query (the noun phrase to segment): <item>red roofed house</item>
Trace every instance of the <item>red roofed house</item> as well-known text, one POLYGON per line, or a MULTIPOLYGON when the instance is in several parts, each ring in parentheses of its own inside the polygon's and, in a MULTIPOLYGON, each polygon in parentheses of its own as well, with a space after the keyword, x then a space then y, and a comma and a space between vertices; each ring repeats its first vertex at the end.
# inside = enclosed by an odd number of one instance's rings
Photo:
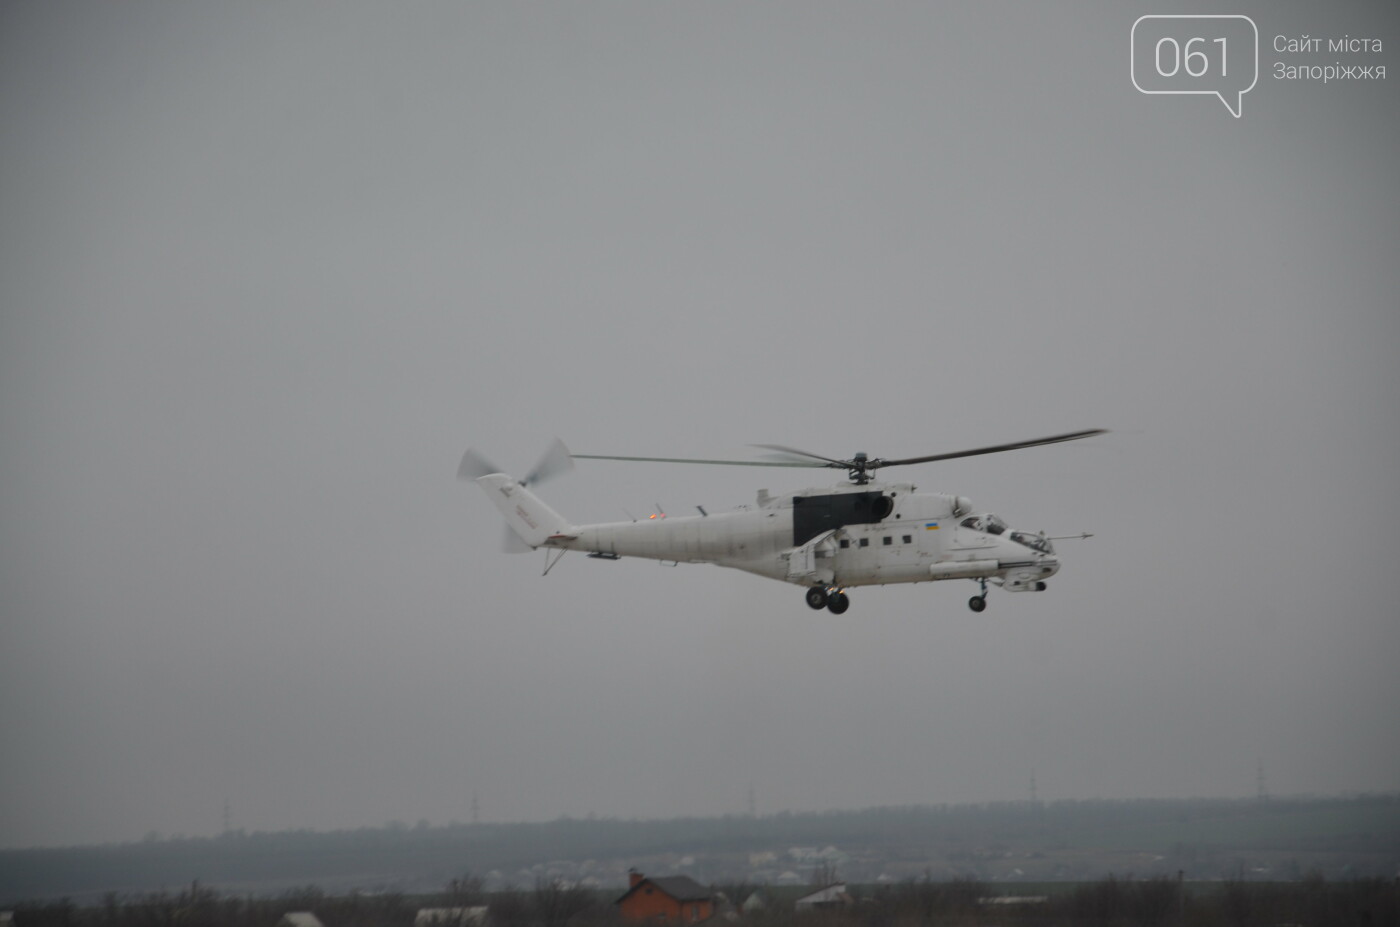
POLYGON ((692 924, 709 919, 714 914, 714 898, 711 892, 687 876, 648 878, 634 870, 629 873, 630 885, 628 891, 615 902, 623 919, 627 921, 652 921, 673 924, 692 924))

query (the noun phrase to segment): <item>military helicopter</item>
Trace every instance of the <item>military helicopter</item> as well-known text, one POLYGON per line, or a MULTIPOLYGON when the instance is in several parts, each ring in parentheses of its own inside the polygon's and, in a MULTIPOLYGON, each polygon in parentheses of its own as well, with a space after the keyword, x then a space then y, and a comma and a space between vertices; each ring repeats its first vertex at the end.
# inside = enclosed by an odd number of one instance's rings
POLYGON ((961 496, 916 491, 914 484, 877 482, 872 475, 885 468, 990 454, 1076 440, 1106 433, 1104 429, 1089 429, 1025 441, 933 455, 890 460, 859 453, 848 459, 831 458, 780 445, 754 445, 774 453, 764 460, 729 460, 573 454, 557 439, 528 477, 516 481, 472 449, 464 453, 457 476, 477 483, 501 512, 509 529, 508 549, 546 549, 545 574, 571 549, 603 561, 635 556, 672 563, 711 563, 806 587, 807 605, 843 614, 851 604, 845 589, 857 586, 967 579, 978 582, 980 591, 967 601, 974 613, 986 609, 989 583, 1009 592, 1045 591, 1047 580, 1061 569, 1051 536, 1013 529, 994 513, 977 512, 971 500, 961 496), (720 465, 844 469, 850 483, 774 496, 760 489, 755 503, 726 511, 674 518, 659 511, 644 519, 577 526, 547 505, 527 487, 573 467, 574 459, 611 460, 720 465))

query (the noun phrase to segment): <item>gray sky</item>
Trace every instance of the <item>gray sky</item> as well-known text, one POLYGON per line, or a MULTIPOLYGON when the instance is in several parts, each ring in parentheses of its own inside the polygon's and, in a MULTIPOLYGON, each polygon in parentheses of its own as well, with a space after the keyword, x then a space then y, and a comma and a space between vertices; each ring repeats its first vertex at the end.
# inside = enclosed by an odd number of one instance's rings
MULTIPOLYGON (((1032 773, 1041 799, 1252 795, 1260 763, 1274 793, 1400 790, 1400 630, 1394 596, 1397 418, 1400 29, 1390 4, 833 4, 829 3, 4 3, 0 18, 0 846, 216 834, 227 801, 235 827, 268 830, 470 820, 473 794, 485 820, 741 813, 753 788, 759 812, 1026 798, 1032 773), (750 442, 786 443, 830 455, 913 456, 1092 427, 1114 432, 1086 442, 912 468, 900 478, 965 495, 1021 527, 1098 536, 1060 545, 1067 564, 1044 595, 997 595, 975 616, 967 582, 855 590, 844 617, 809 611, 798 588, 711 567, 567 558, 543 579, 538 555, 503 555, 495 509, 454 471, 468 445, 522 474, 555 434, 583 453, 743 456, 750 442), (1260 32, 1259 79, 1235 120, 1214 97, 1141 95, 1128 77, 1128 33, 1139 14, 1193 11, 1252 13, 1260 32), (1273 78, 1273 62, 1388 65, 1388 79, 1308 83, 1273 78), (1379 55, 1275 54, 1277 35, 1382 38, 1379 55)), ((810 483, 810 472, 587 462, 540 493, 578 522, 729 506, 810 483)))

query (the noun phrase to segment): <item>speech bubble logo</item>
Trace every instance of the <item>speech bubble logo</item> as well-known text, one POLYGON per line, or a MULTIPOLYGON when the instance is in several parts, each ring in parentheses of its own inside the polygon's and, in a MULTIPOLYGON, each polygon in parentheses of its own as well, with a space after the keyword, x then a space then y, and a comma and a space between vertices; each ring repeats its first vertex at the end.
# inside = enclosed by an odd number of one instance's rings
POLYGON ((1171 15, 1142 15, 1133 25, 1130 36, 1130 70, 1134 86, 1144 94, 1216 95, 1235 118, 1242 117, 1242 96, 1254 88, 1258 75, 1258 30, 1252 19, 1243 15, 1171 15))

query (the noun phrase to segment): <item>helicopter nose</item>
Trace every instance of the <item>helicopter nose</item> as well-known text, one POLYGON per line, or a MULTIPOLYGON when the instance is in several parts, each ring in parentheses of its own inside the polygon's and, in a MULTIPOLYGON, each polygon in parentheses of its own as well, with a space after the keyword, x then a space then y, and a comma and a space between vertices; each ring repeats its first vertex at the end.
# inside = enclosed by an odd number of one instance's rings
POLYGON ((1029 563, 1023 563, 1012 567, 1004 574, 1003 587, 1009 591, 1040 591, 1046 588, 1045 580, 1054 575, 1059 570, 1060 562, 1051 556, 1029 563))

